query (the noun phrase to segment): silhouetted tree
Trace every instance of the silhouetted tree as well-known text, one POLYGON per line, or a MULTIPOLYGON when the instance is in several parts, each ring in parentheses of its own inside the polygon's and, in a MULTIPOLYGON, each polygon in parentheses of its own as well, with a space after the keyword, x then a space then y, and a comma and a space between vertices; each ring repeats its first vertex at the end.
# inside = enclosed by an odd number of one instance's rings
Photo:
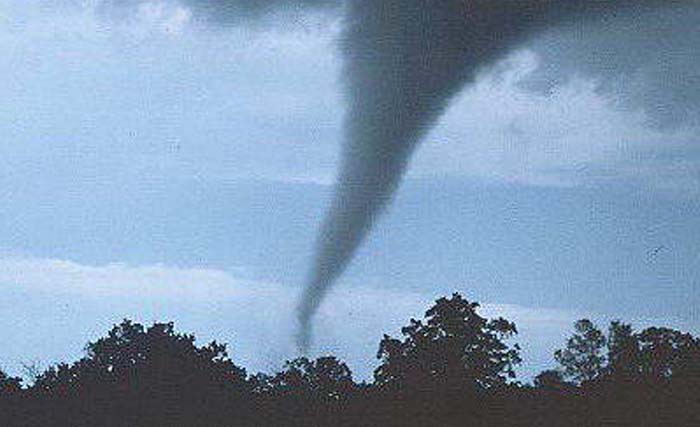
POLYGON ((21 386, 22 380, 17 377, 11 377, 1 370, 0 371, 0 397, 3 396, 17 393, 21 390, 21 386))
POLYGON ((700 389, 700 338, 694 338, 692 344, 684 348, 679 356, 675 360, 672 371, 673 379, 693 384, 698 389, 700 389))
POLYGON ((607 359, 607 372, 616 380, 628 381, 637 377, 640 372, 640 351, 638 338, 630 324, 626 324, 618 320, 611 322, 609 327, 607 341, 608 352, 607 359))
POLYGON ((606 359, 603 350, 607 341, 605 335, 589 319, 581 319, 574 324, 575 332, 567 341, 566 348, 555 351, 555 359, 562 366, 564 377, 578 383, 589 381, 594 379, 602 374, 605 366, 606 359))
POLYGON ((147 328, 140 324, 125 320, 108 331, 108 335, 86 345, 86 356, 72 364, 60 364, 49 368, 36 379, 32 392, 50 400, 64 402, 45 415, 50 420, 69 419, 82 412, 91 415, 84 422, 90 425, 106 425, 108 419, 124 419, 124 425, 191 425, 195 419, 207 426, 218 424, 218 418, 232 411, 241 418, 248 413, 247 398, 249 390, 245 372, 229 359, 225 346, 214 341, 204 346, 197 346, 193 335, 176 333, 173 323, 155 323, 147 328))
POLYGON ((566 391, 571 389, 574 385, 566 381, 560 371, 551 369, 543 371, 535 377, 533 383, 536 388, 554 391, 566 391))
POLYGON ((284 370, 273 377, 269 380, 271 390, 278 393, 288 393, 292 392, 309 394, 313 396, 337 400, 351 391, 355 385, 350 370, 346 364, 331 356, 317 358, 315 361, 302 357, 286 362, 284 370))
POLYGON ((196 347, 194 335, 175 333, 173 323, 155 323, 147 329, 142 325, 125 320, 110 331, 107 336, 90 343, 86 347, 87 356, 72 365, 62 364, 50 368, 37 378, 36 387, 47 390, 61 386, 72 385, 83 387, 98 385, 102 387, 108 385, 121 389, 129 389, 154 390, 160 388, 206 386, 246 387, 246 371, 236 366, 228 357, 226 346, 214 341, 202 347, 196 347))
POLYGON ((667 379, 678 373, 691 371, 694 359, 696 363, 699 343, 692 335, 668 328, 650 327, 638 334, 640 370, 643 375, 655 380, 667 379))
POLYGON ((253 375, 249 376, 248 381, 250 389, 254 394, 259 395, 263 395, 271 393, 273 390, 273 385, 272 381, 274 377, 266 373, 259 372, 253 375))
POLYGON ((403 340, 385 335, 380 345, 377 357, 381 360, 381 364, 374 372, 375 383, 382 386, 417 387, 420 383, 444 386, 489 388, 505 384, 508 378, 515 378, 514 367, 521 361, 517 344, 510 348, 504 341, 517 333, 515 324, 502 318, 487 320, 477 313, 478 303, 471 303, 455 292, 451 298, 441 298, 426 312, 424 321, 411 319, 410 324, 402 329, 403 340))
POLYGON ((172 323, 156 323, 148 327, 126 320, 115 326, 104 337, 88 344, 83 358, 75 362, 55 365, 40 373, 28 386, 0 371, 0 423, 1 427, 85 426, 257 426, 398 426, 444 427, 469 425, 525 427, 529 425, 587 427, 607 425, 636 426, 700 426, 700 340, 688 334, 667 328, 652 327, 639 332, 621 321, 611 322, 607 336, 586 319, 576 322, 575 333, 556 354, 562 369, 544 371, 534 378, 534 388, 507 381, 515 376, 514 367, 520 360, 518 346, 505 344, 517 332, 514 324, 504 319, 487 320, 477 313, 478 306, 457 294, 437 300, 421 320, 412 319, 402 330, 401 339, 384 336, 377 355, 381 360, 373 384, 354 384, 349 367, 331 355, 312 360, 302 357, 287 362, 282 371, 272 375, 258 374, 246 379, 245 371, 230 360, 224 345, 214 342, 198 347, 193 336, 176 332, 172 323))

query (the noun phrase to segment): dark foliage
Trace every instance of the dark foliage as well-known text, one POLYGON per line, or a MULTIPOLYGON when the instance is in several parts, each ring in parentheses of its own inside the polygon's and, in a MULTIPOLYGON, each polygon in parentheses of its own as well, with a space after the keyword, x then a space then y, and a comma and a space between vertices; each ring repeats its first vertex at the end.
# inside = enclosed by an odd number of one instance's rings
POLYGON ((555 351, 555 359, 562 365, 564 376, 577 383, 579 383, 592 380, 601 374, 606 360, 603 351, 607 341, 605 336, 589 319, 581 319, 574 324, 576 333, 568 339, 566 347, 567 348, 555 351))
POLYGON ((18 394, 20 392, 22 380, 20 378, 7 376, 7 374, 0 370, 0 398, 6 397, 18 394))
POLYGON ((515 324, 504 319, 486 319, 477 314, 478 305, 455 294, 450 298, 441 298, 426 312, 424 320, 411 320, 398 339, 385 335, 378 348, 379 365, 372 384, 354 382, 348 365, 330 355, 313 360, 302 357, 287 362, 279 373, 249 375, 229 359, 226 346, 215 342, 197 347, 194 336, 176 332, 172 323, 156 323, 148 327, 126 320, 112 328, 106 336, 88 344, 83 358, 71 364, 56 364, 37 375, 32 384, 24 387, 20 378, 13 378, 0 371, 0 426, 10 426, 398 426, 700 426, 700 339, 672 329, 652 327, 638 332, 620 321, 612 322, 606 334, 585 318, 574 325, 574 334, 555 355, 561 368, 547 370, 535 377, 532 386, 514 382, 514 367, 520 362, 519 347, 505 343, 517 333, 515 324))
POLYGON ((375 371, 375 383, 380 386, 391 386, 395 388, 413 388, 430 386, 479 389, 490 388, 504 385, 507 379, 515 377, 514 368, 520 361, 518 344, 511 348, 502 341, 517 333, 515 325, 502 318, 489 321, 477 314, 478 304, 467 301, 458 294, 454 294, 451 299, 441 298, 426 312, 424 321, 411 319, 410 324, 402 329, 403 341, 386 335, 381 342, 377 357, 383 362, 375 371))

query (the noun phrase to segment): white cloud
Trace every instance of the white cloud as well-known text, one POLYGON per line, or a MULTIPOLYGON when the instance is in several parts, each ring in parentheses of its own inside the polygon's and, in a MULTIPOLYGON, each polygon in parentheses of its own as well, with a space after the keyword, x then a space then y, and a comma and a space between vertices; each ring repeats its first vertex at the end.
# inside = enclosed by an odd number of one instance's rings
POLYGON ((182 6, 169 4, 163 1, 152 1, 139 4, 136 12, 137 20, 149 26, 155 28, 165 33, 174 34, 179 34, 190 21, 192 17, 192 13, 190 9, 182 6))
POLYGON ((523 85, 545 93, 566 84, 575 78, 583 78, 594 83, 596 92, 621 108, 643 112, 647 123, 660 129, 672 129, 687 126, 700 126, 699 116, 700 110, 700 61, 700 34, 696 31, 700 20, 700 7, 694 1, 678 1, 661 8, 639 6, 635 12, 593 21, 586 24, 579 23, 550 31, 530 45, 540 58, 538 67, 523 81, 523 85))
MULTIPOLYGON (((160 265, 148 266, 130 266, 118 263, 99 266, 90 266, 62 260, 4 256, 0 258, 0 287, 4 295, 0 310, 8 321, 0 331, 0 341, 13 344, 0 347, 0 367, 21 374, 21 363, 39 361, 44 365, 79 358, 85 343, 105 334, 111 325, 126 317, 146 323, 154 321, 175 321, 178 331, 195 333, 201 343, 214 339, 229 343, 234 360, 251 371, 272 371, 280 368, 284 360, 294 358, 295 308, 299 291, 295 286, 249 280, 245 267, 227 271, 205 268, 184 268, 160 265)), ((376 363, 375 355, 383 333, 398 336, 410 318, 420 318, 436 299, 445 295, 353 284, 346 281, 332 290, 315 318, 315 343, 311 356, 331 353, 347 361, 359 378, 369 378, 376 363)), ((575 320, 586 317, 598 320, 603 328, 612 317, 599 313, 589 313, 485 302, 479 311, 487 318, 502 316, 517 323, 519 334, 512 342, 519 342, 523 348, 524 363, 520 371, 525 379, 542 369, 553 366, 552 352, 563 345, 575 320)), ((694 330, 699 326, 680 319, 622 319, 633 321, 637 326, 667 325, 694 330)), ((454 289, 468 298, 470 289, 454 289)))
POLYGON ((513 54, 489 73, 484 74, 473 87, 461 94, 419 151, 411 172, 413 176, 447 175, 472 177, 530 185, 559 186, 602 185, 612 182, 640 184, 652 190, 696 193, 700 183, 700 156, 694 155, 700 142, 700 127, 691 126, 662 128, 650 126, 644 109, 619 108, 611 100, 611 95, 600 92, 598 83, 586 75, 571 77, 544 97, 522 89, 521 84, 537 70, 543 61, 536 52, 525 50, 513 54))
MULTIPOLYGON (((194 332, 202 341, 216 339, 231 343, 234 357, 240 363, 253 371, 278 369, 284 360, 295 356, 293 337, 295 330, 294 310, 298 293, 296 287, 279 284, 262 283, 245 279, 245 269, 230 272, 204 268, 185 268, 162 266, 129 266, 122 264, 91 266, 55 259, 5 257, 0 259, 0 283, 8 305, 1 308, 6 315, 15 319, 13 328, 0 329, 0 336, 13 341, 13 345, 0 350, 0 360, 8 368, 17 371, 21 361, 42 360, 44 364, 78 358, 82 344, 105 333, 110 325, 125 317, 145 322, 174 320, 181 331, 194 332)), ((374 356, 383 333, 398 335, 401 327, 412 317, 421 318, 427 308, 441 295, 346 284, 335 289, 324 303, 316 319, 314 352, 318 354, 333 353, 346 360, 360 377, 367 378, 376 363, 374 356)), ((528 363, 525 370, 535 370, 547 363, 548 353, 575 317, 567 312, 510 305, 485 304, 482 311, 489 316, 502 316, 518 322, 528 363)))
POLYGON ((57 292, 100 297, 111 297, 128 295, 140 298, 154 298, 166 296, 173 296, 199 299, 213 296, 222 297, 232 297, 248 291, 252 283, 232 276, 220 270, 201 268, 188 268, 167 267, 162 265, 144 266, 130 266, 118 263, 99 266, 88 266, 68 261, 52 259, 18 258, 1 258, 0 263, 0 283, 6 287, 17 286, 24 289, 42 292, 57 292))

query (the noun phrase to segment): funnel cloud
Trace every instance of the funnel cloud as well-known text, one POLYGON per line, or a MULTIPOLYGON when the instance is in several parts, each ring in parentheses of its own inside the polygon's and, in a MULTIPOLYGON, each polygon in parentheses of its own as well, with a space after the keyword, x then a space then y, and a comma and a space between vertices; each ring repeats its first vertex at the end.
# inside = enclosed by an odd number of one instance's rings
POLYGON ((347 105, 341 166, 331 207, 319 233, 315 257, 298 312, 300 327, 298 346, 305 352, 311 340, 311 319, 326 293, 345 268, 377 218, 387 206, 400 183, 414 149, 445 110, 454 96, 475 79, 479 72, 541 32, 570 23, 583 24, 589 21, 615 18, 619 14, 634 14, 645 8, 657 8, 668 3, 661 1, 623 0, 600 1, 578 0, 528 1, 458 0, 384 0, 380 1, 354 1, 347 4, 346 25, 341 43, 344 60, 344 79, 347 105))
MULTIPOLYGON (((549 87, 577 72, 608 80, 605 91, 612 92, 624 79, 618 79, 618 74, 632 73, 646 66, 639 58, 662 62, 655 54, 639 55, 618 67, 598 60, 597 45, 586 46, 585 40, 596 40, 600 22, 621 23, 625 33, 640 33, 658 10, 678 12, 686 21, 684 25, 692 32, 700 18, 698 3, 692 0, 284 0, 172 0, 169 4, 187 8, 194 18, 215 25, 243 25, 260 22, 278 13, 324 12, 332 15, 343 12, 344 25, 339 45, 343 60, 343 84, 346 104, 340 169, 329 210, 318 234, 314 257, 298 308, 299 333, 297 346, 305 352, 310 343, 312 317, 326 294, 351 261, 354 254, 393 197, 416 147, 448 107, 454 97, 477 78, 479 73, 524 44, 545 33, 568 34, 573 53, 569 56, 549 47, 540 52, 549 67, 539 71, 540 81, 529 82, 531 87, 549 87), (590 55, 579 55, 576 46, 583 46, 590 55)), ((670 115, 656 117, 661 125, 672 127, 669 117, 679 117, 686 122, 693 122, 700 103, 696 86, 676 84, 676 91, 664 91, 666 99, 656 92, 644 93, 641 102, 658 106, 658 100, 677 106, 670 115)), ((143 4, 161 4, 165 1, 137 0, 101 0, 101 10, 108 15, 126 16, 143 4)), ((671 59, 693 74, 697 68, 693 58, 683 62, 677 55, 671 59)), ((693 51, 695 39, 690 38, 684 49, 693 51)), ((621 50, 617 57, 632 56, 621 50)))

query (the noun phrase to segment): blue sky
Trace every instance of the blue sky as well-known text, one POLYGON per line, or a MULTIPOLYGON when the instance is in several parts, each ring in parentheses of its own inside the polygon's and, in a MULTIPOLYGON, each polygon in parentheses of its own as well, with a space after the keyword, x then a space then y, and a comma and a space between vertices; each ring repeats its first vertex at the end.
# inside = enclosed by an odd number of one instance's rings
MULTIPOLYGON (((0 367, 18 374, 23 363, 48 364, 79 357, 83 345, 126 316, 145 322, 175 320, 179 329, 230 343, 234 359, 253 371, 277 369, 285 358, 293 357, 294 307, 308 265, 316 229, 324 213, 336 169, 343 110, 336 39, 341 24, 337 17, 305 16, 254 27, 213 28, 198 21, 195 9, 169 1, 137 2, 126 19, 94 12, 93 3, 0 0, 0 158, 4 159, 0 175, 0 367)), ((697 36, 683 30, 698 14, 659 16, 657 29, 620 34, 624 21, 578 38, 565 31, 548 34, 510 55, 459 96, 417 153, 397 198, 317 316, 315 352, 340 354, 361 377, 370 373, 379 339, 425 311, 432 300, 455 291, 484 304, 484 313, 503 315, 518 322, 527 375, 552 363, 551 350, 562 344, 573 320, 587 315, 603 322, 617 316, 640 325, 665 324, 700 333, 696 308, 700 302, 700 151, 697 36)))

